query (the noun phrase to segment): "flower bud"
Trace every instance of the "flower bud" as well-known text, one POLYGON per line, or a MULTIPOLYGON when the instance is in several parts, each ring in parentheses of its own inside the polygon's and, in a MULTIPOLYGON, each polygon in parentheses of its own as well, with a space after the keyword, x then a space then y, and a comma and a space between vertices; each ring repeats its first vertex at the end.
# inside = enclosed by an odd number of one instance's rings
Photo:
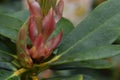
POLYGON ((57 16, 57 20, 59 20, 61 18, 63 9, 63 0, 61 0, 58 4, 56 8, 56 0, 36 0, 38 1, 32 0, 27 0, 28 2, 29 7, 30 15, 28 22, 28 25, 26 24, 23 25, 20 30, 18 37, 17 44, 18 56, 20 57, 20 61, 23 66, 26 66, 31 67, 33 65, 33 61, 36 62, 40 62, 40 61, 45 59, 49 57, 52 53, 54 49, 58 46, 62 38, 63 31, 62 33, 62 31, 56 36, 50 39, 49 39, 51 35, 54 31, 56 26, 55 16, 57 16), (27 38, 27 33, 29 34, 28 36, 30 39, 32 44, 31 45, 28 49, 27 45, 28 46, 26 42, 27 38), (48 1, 48 5, 47 3, 48 1), (40 6, 39 4, 40 2, 40 6), (56 11, 56 15, 55 13, 56 11))

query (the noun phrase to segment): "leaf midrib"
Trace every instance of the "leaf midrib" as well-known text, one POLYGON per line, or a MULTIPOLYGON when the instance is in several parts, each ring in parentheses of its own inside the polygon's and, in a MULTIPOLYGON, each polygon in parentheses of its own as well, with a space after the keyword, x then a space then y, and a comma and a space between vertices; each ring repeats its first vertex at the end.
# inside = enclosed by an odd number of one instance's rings
POLYGON ((109 17, 111 18, 105 19, 107 20, 102 23, 104 24, 98 25, 100 26, 94 29, 88 33, 87 32, 86 36, 79 40, 74 44, 72 45, 74 46, 72 46, 65 51, 64 51, 60 53, 57 53, 61 55, 59 56, 61 56, 68 52, 79 44, 84 40, 87 38, 97 30, 100 28, 105 27, 101 25, 107 24, 105 23, 109 21, 110 21, 110 20, 119 14, 120 14, 120 12, 117 13, 113 16, 109 17))

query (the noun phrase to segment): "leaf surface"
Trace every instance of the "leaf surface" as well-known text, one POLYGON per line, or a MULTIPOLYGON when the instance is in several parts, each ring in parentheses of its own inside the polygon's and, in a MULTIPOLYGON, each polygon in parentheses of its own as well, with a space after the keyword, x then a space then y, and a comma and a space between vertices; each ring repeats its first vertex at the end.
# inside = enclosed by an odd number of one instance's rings
POLYGON ((0 35, 1 35, 5 37, 10 38, 12 40, 16 40, 16 37, 18 33, 18 31, 21 26, 22 22, 18 19, 7 15, 1 14, 0 15, 0 35))
POLYGON ((103 69, 112 68, 113 67, 113 63, 106 59, 107 60, 97 60, 83 61, 73 62, 62 64, 56 65, 52 64, 54 65, 51 65, 50 69, 57 70, 66 70, 67 69, 68 70, 73 69, 77 69, 85 67, 84 68, 98 69, 103 69))
POLYGON ((120 6, 120 1, 116 0, 109 0, 111 1, 107 1, 99 6, 84 20, 67 36, 61 45, 61 47, 59 53, 70 53, 68 54, 74 53, 80 51, 78 52, 82 52, 94 47, 98 46, 111 44, 118 36, 120 34, 118 34, 120 30, 120 22, 119 24, 120 16, 120 11, 119 4, 120 6), (118 1, 117 3, 115 2, 118 1), (111 7, 108 7, 109 6, 111 7))
POLYGON ((120 1, 118 0, 110 0, 106 1, 95 9, 89 16, 85 19, 71 32, 66 37, 62 42, 60 46, 59 45, 58 55, 56 56, 60 56, 60 58, 57 62, 65 63, 75 61, 80 61, 91 60, 105 58, 114 56, 119 54, 119 46, 107 46, 108 45, 110 45, 119 37, 120 33, 120 21, 120 9, 119 4, 120 6, 120 1), (105 46, 107 47, 99 47, 101 46, 105 46), (113 51, 109 50, 112 49, 113 49, 113 51), (118 49, 116 48, 118 47, 118 49), (114 51, 116 52, 113 52, 114 51))
POLYGON ((63 64, 67 63, 79 61, 82 61, 95 60, 107 58, 109 58, 113 56, 120 55, 120 46, 118 45, 110 45, 106 46, 96 47, 92 49, 82 53, 77 52, 79 53, 67 54, 62 55, 62 57, 58 58, 60 59, 55 62, 51 64, 61 64, 65 63, 63 64))
POLYGON ((53 32, 51 36, 55 36, 56 35, 62 31, 63 31, 63 40, 74 28, 73 24, 68 20, 62 17, 57 23, 55 31, 53 32))

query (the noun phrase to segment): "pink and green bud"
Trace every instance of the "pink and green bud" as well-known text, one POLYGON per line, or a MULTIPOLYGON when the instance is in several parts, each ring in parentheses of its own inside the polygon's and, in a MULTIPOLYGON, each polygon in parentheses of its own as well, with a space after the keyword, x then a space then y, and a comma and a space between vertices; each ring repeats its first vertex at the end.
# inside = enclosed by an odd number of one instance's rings
POLYGON ((27 36, 27 25, 26 24, 28 23, 23 24, 23 25, 20 30, 18 35, 17 42, 17 49, 18 57, 20 57, 19 60, 22 66, 29 68, 31 68, 33 64, 33 62, 30 56, 29 51, 28 51, 26 42, 27 36))
POLYGON ((53 38, 50 39, 51 34, 52 34, 55 29, 56 25, 56 22, 61 18, 64 4, 63 1, 64 0, 60 0, 58 4, 56 6, 56 0, 36 0, 38 1, 32 0, 27 0, 28 2, 29 7, 30 15, 27 25, 23 26, 20 30, 18 37, 18 46, 17 44, 18 52, 20 57, 24 58, 22 62, 26 63, 24 64, 29 64, 30 67, 33 63, 32 60, 39 62, 42 60, 46 59, 47 58, 51 55, 53 51, 59 44, 62 38, 63 32, 61 31, 58 35, 53 37, 53 38), (28 48, 28 46, 26 42, 27 34, 28 32, 28 35, 31 41, 32 45, 28 48), (47 2, 49 2, 49 5, 47 5, 47 2), (44 4, 47 7, 43 7, 44 4), (21 47, 21 51, 20 49, 21 47))
POLYGON ((56 5, 57 0, 37 0, 41 7, 41 9, 43 16, 47 15, 47 14, 52 6, 53 10, 54 9, 56 5))
POLYGON ((34 0, 27 0, 29 8, 30 14, 32 16, 41 16, 42 14, 41 15, 41 10, 40 6, 38 2, 34 0))
POLYGON ((62 0, 60 0, 55 9, 56 15, 56 22, 58 22, 62 16, 63 12, 64 5, 64 1, 62 0))
MULTIPOLYGON (((50 41, 49 38, 51 34, 52 34, 54 30, 56 25, 54 15, 53 9, 51 8, 48 13, 42 20, 42 31, 41 33, 37 33, 33 31, 37 31, 33 29, 33 26, 31 29, 30 26, 31 28, 31 25, 27 26, 30 28, 29 30, 29 33, 31 40, 33 44, 32 49, 31 47, 29 54, 30 52, 30 54, 33 59, 40 60, 44 58, 45 59, 49 57, 54 49, 55 49, 60 42, 62 37, 62 32, 59 32, 61 33, 51 39, 50 41), (35 36, 34 34, 35 34, 36 34, 35 36)), ((34 27, 36 30, 37 28, 35 28, 37 26, 34 24, 34 27)), ((34 20, 33 22, 34 23, 34 20)))

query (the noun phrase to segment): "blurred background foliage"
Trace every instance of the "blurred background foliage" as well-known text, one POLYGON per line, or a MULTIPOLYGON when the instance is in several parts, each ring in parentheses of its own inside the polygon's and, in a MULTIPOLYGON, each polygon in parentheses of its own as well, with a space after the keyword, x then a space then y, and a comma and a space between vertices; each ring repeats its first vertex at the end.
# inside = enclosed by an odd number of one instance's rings
MULTIPOLYGON (((65 4, 65 6, 63 16, 71 21, 72 21, 75 26, 81 21, 88 15, 90 11, 100 4, 106 0, 64 0, 65 4)), ((20 11, 24 9, 27 9, 26 0, 0 0, 0 13, 3 13, 12 14, 12 13, 20 11)))
POLYGON ((0 13, 12 13, 22 10, 22 1, 20 0, 0 0, 0 13))

